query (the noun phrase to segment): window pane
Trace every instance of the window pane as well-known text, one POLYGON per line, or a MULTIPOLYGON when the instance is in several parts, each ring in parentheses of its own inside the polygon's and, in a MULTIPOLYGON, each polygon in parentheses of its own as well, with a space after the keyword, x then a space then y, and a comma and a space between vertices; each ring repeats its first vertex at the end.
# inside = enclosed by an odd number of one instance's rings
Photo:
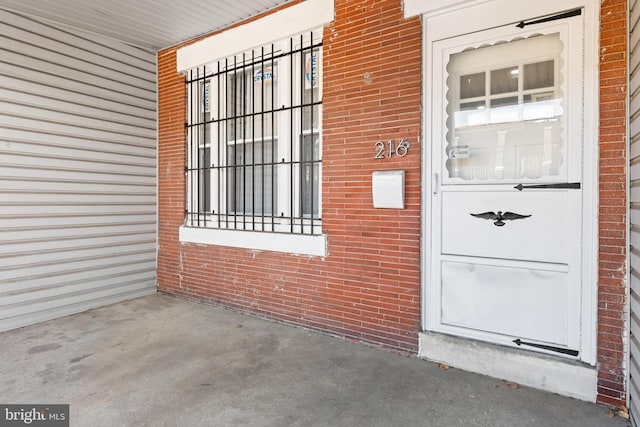
POLYGON ((491 108, 501 107, 505 106, 516 105, 518 104, 518 98, 517 96, 513 96, 511 97, 507 97, 492 99, 490 102, 491 108))
POLYGON ((277 107, 274 103, 277 99, 277 82, 276 77, 277 71, 277 67, 269 62, 262 63, 254 70, 254 74, 252 90, 249 96, 253 101, 253 113, 256 114, 251 120, 251 124, 247 127, 251 130, 251 134, 252 139, 267 137, 271 137, 277 135, 277 127, 274 126, 274 118, 271 112, 277 107))
POLYGON ((307 131, 316 130, 319 128, 319 124, 321 120, 320 113, 320 109, 318 105, 313 106, 307 106, 302 108, 303 117, 302 130, 307 131))
POLYGON ((229 73, 227 77, 226 88, 227 92, 226 103, 227 134, 229 140, 240 140, 253 139, 277 135, 277 128, 274 124, 273 118, 274 102, 277 102, 276 67, 267 62, 248 67, 242 71, 229 73))
POLYGON ((475 74, 464 75, 460 77, 460 99, 472 98, 486 95, 485 94, 485 73, 477 73, 475 74))
POLYGON ((491 95, 513 92, 518 91, 518 79, 519 71, 517 66, 513 67, 496 70, 491 71, 491 95))
POLYGON ((230 212, 239 214, 256 215, 270 215, 273 211, 274 192, 273 183, 275 179, 275 169, 271 162, 271 158, 273 151, 273 141, 259 141, 239 144, 232 144, 228 146, 227 173, 229 195, 228 200, 230 212))
POLYGON ((227 126, 227 134, 229 139, 233 140, 238 139, 237 135, 241 134, 241 130, 243 127, 240 117, 245 108, 245 93, 246 87, 243 76, 243 73, 237 74, 234 73, 229 75, 228 74, 226 88, 227 92, 225 110, 225 114, 227 126))
POLYGON ((319 207, 319 187, 320 165, 319 161, 320 157, 320 137, 315 133, 314 135, 305 135, 302 137, 301 158, 301 179, 302 183, 301 192, 301 211, 303 216, 307 217, 311 216, 318 217, 319 207))
POLYGON ((554 91, 549 91, 551 92, 542 92, 531 94, 524 95, 523 99, 524 103, 539 102, 544 101, 553 100, 554 96, 554 91))
POLYGON ((524 88, 525 90, 549 87, 554 87, 554 61, 552 60, 547 61, 524 65, 524 88))
POLYGON ((469 102, 460 104, 460 111, 481 110, 485 108, 485 101, 483 100, 484 101, 469 102))
POLYGON ((199 150, 199 157, 198 186, 199 190, 198 199, 198 210, 202 213, 211 211, 210 188, 210 171, 209 167, 210 163, 210 148, 204 148, 199 150))

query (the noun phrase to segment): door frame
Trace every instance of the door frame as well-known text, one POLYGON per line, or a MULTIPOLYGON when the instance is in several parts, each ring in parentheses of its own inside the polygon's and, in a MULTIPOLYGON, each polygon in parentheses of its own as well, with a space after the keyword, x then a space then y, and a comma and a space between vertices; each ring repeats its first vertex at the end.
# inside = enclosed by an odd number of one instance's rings
POLYGON ((421 330, 433 332, 437 317, 430 310, 433 294, 431 280, 431 263, 432 255, 430 231, 432 216, 432 194, 434 188, 432 164, 431 160, 433 143, 432 128, 439 124, 434 120, 432 107, 433 93, 441 88, 431 84, 434 75, 433 46, 435 41, 520 22, 521 20, 542 17, 577 8, 583 8, 584 22, 584 108, 583 191, 582 306, 580 360, 595 366, 597 347, 598 236, 598 152, 599 82, 598 65, 599 3, 595 0, 542 0, 519 3, 517 9, 511 0, 492 0, 484 1, 468 0, 450 7, 422 11, 423 39, 423 95, 422 140, 426 149, 422 149, 423 191, 422 213, 421 302, 421 330))

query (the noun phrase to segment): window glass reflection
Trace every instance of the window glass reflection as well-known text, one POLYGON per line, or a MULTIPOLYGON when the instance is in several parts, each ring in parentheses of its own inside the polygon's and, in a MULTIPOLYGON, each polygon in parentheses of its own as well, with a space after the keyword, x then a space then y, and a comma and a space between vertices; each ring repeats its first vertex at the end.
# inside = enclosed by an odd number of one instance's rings
POLYGON ((524 90, 550 87, 554 86, 554 60, 549 60, 547 61, 529 64, 524 65, 524 90))
POLYGON ((465 99, 477 97, 485 95, 485 73, 478 73, 474 74, 464 75, 460 77, 460 98, 465 99))
POLYGON ((513 67, 496 70, 491 71, 491 95, 513 92, 517 92, 518 88, 519 70, 517 66, 513 67))

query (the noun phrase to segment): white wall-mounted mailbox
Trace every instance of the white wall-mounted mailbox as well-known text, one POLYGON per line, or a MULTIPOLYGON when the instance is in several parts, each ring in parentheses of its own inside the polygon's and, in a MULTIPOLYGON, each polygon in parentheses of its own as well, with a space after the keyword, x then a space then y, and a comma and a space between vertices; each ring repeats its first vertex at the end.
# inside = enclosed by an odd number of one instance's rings
POLYGON ((375 171, 372 175, 372 186, 373 202, 374 208, 404 209, 404 192, 405 170, 389 170, 387 171, 375 171))

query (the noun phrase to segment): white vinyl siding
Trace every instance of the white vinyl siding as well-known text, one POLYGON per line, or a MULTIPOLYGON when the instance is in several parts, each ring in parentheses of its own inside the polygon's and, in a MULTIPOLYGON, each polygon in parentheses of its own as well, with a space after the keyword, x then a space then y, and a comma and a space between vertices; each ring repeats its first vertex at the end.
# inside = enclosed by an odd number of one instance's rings
POLYGON ((630 33, 629 46, 631 50, 630 55, 630 79, 629 92, 630 96, 629 111, 630 116, 629 133, 630 147, 629 151, 630 167, 630 244, 630 289, 629 293, 630 309, 630 352, 629 371, 630 377, 628 385, 629 406, 634 426, 640 419, 640 1, 632 0, 629 2, 630 18, 629 23, 630 33))
POLYGON ((156 292, 156 61, 155 52, 0 9, 0 330, 6 330, 156 292))

